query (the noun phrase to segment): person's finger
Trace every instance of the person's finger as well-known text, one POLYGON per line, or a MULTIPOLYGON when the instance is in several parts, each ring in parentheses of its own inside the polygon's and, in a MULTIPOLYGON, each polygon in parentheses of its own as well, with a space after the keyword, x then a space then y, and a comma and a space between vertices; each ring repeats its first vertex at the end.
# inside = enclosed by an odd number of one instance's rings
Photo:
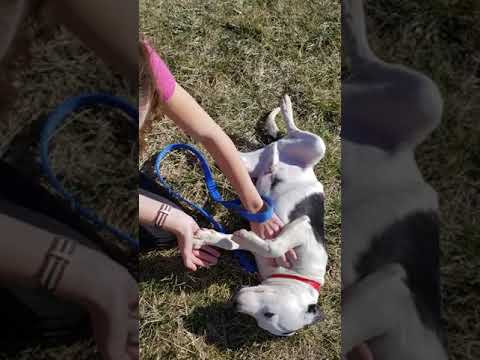
POLYGON ((178 247, 182 254, 187 254, 192 252, 193 247, 192 234, 186 234, 188 235, 178 237, 178 247))
POLYGON ((272 222, 270 225, 271 229, 273 233, 272 236, 274 236, 279 232, 280 228, 280 227, 276 222, 272 222))
POLYGON ((179 237, 179 249, 185 266, 188 270, 195 271, 197 270, 197 266, 193 260, 193 245, 189 238, 187 237, 179 237))
POLYGON ((255 223, 252 226, 251 224, 252 231, 256 234, 261 238, 263 239, 265 238, 264 233, 264 229, 262 225, 255 223))
POLYGON ((127 309, 120 305, 121 306, 114 306, 108 310, 112 311, 107 316, 105 339, 105 358, 109 360, 113 360, 117 359, 122 360, 128 360, 127 349, 128 327, 126 316, 127 309))
POLYGON ((106 354, 106 349, 105 351, 106 346, 107 318, 101 312, 93 311, 90 314, 90 320, 92 325, 93 335, 98 351, 102 354, 106 354))
POLYGON ((296 253, 293 249, 289 249, 286 254, 287 260, 291 263, 293 263, 297 261, 298 259, 298 257, 296 253))
POLYGON ((217 262, 217 258, 213 256, 208 253, 201 250, 194 250, 193 253, 194 256, 212 265, 215 265, 217 262))
POLYGON ((209 267, 209 264, 205 261, 199 258, 194 256, 193 258, 192 256, 192 261, 195 265, 207 268, 209 267))
POLYGON ((208 245, 200 247, 200 250, 204 251, 217 258, 221 256, 221 254, 218 250, 211 246, 206 246, 208 245))
POLYGON ((132 304, 129 305, 129 330, 127 340, 127 353, 130 360, 139 360, 139 324, 138 301, 138 295, 137 297, 137 302, 136 309, 132 312, 132 304))
POLYGON ((137 349, 137 353, 138 353, 139 341, 139 329, 138 322, 137 320, 133 318, 129 318, 128 323, 128 328, 127 347, 127 351, 132 359, 132 355, 135 355, 135 348, 137 349))
POLYGON ((193 254, 186 255, 182 254, 182 257, 184 265, 188 270, 192 271, 196 271, 197 269, 197 267, 193 261, 193 254))
POLYGON ((284 225, 283 221, 277 216, 275 216, 274 219, 275 223, 281 227, 285 226, 284 225))
POLYGON ((265 232, 264 232, 266 240, 267 239, 271 239, 273 238, 273 234, 274 234, 273 230, 270 225, 271 224, 267 224, 263 227, 265 228, 265 232))
POLYGON ((277 267, 278 267, 278 265, 276 261, 276 259, 272 258, 268 258, 266 259, 268 266, 277 267))
POLYGON ((290 268, 291 266, 291 265, 288 261, 285 255, 281 255, 283 256, 278 257, 275 259, 278 266, 284 267, 286 268, 290 268))

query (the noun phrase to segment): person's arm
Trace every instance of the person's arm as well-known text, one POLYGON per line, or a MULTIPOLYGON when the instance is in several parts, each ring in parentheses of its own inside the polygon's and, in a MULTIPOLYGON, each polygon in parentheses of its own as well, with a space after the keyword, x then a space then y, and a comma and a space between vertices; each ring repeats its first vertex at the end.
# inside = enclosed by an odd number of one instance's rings
MULTIPOLYGON (((84 246, 77 244, 69 262, 54 291, 55 295, 72 300, 86 307, 90 312, 97 345, 105 359, 133 359, 137 358, 138 349, 128 347, 128 335, 138 331, 138 324, 134 314, 138 296, 137 284, 124 268, 101 253, 84 246)), ((3 284, 20 285, 31 287, 38 287, 40 283, 38 275, 56 235, 3 214, 0 214, 0 227, 2 231, 2 238, 0 242, 0 280, 3 284)))
POLYGON ((263 207, 263 201, 252 182, 235 146, 231 140, 220 127, 190 95, 177 83, 174 94, 164 105, 165 113, 186 133, 202 144, 212 156, 222 171, 228 179, 239 196, 244 207, 251 212, 257 212, 263 207))
MULTIPOLYGON (((168 117, 170 118, 185 132, 203 145, 212 156, 233 187, 240 199, 244 208, 253 213, 259 212, 264 205, 263 200, 253 184, 245 166, 242 161, 236 148, 232 141, 228 136, 193 98, 187 91, 177 84, 174 93, 163 105, 163 109, 168 117)), ((275 236, 279 231, 283 225, 278 217, 274 216, 268 221, 262 224, 255 223, 251 223, 252 229, 262 237, 270 238, 275 236)))

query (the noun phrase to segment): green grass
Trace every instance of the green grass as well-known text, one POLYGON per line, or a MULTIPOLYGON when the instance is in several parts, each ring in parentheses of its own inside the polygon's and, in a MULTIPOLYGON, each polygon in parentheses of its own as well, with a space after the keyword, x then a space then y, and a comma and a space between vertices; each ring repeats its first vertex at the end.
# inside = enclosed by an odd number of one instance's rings
MULTIPOLYGON (((326 234, 329 257, 328 272, 320 300, 327 320, 288 339, 273 338, 258 328, 252 319, 234 313, 227 305, 240 285, 256 284, 256 280, 242 271, 228 253, 223 254, 220 264, 208 270, 186 273, 176 250, 156 251, 142 256, 140 262, 141 282, 141 359, 338 359, 340 351, 340 150, 339 130, 340 110, 340 5, 334 1, 307 2, 289 1, 246 1, 237 3, 229 1, 165 1, 141 0, 140 5, 140 19, 141 29, 167 62, 178 80, 222 127, 242 152, 262 147, 265 139, 261 130, 262 119, 277 105, 285 92, 291 96, 298 127, 321 135, 327 145, 327 155, 316 168, 316 174, 325 186, 326 200, 326 234)), ((194 201, 203 204, 207 198, 200 172, 186 156, 177 154, 168 157, 162 170, 175 188, 194 201)), ((156 118, 156 126, 147 138, 148 150, 144 161, 171 142, 193 142, 167 119, 156 118)), ((207 202, 219 220, 232 230, 244 225, 223 210, 207 202)), ((234 195, 217 168, 215 175, 227 198, 234 195)))

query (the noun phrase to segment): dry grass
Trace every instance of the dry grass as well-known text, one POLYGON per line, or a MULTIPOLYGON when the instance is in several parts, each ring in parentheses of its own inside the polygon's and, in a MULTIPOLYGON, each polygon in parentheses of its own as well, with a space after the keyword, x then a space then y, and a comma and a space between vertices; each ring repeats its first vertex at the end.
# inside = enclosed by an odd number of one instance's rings
MULTIPOLYGON (((261 147, 265 140, 259 128, 265 115, 278 104, 284 92, 291 94, 298 126, 323 136, 327 146, 327 157, 316 167, 316 173, 325 186, 326 198, 326 232, 328 251, 330 258, 326 283, 320 301, 328 319, 318 325, 311 327, 288 339, 272 338, 258 328, 251 319, 233 313, 226 304, 239 286, 257 283, 255 279, 242 271, 227 252, 219 264, 209 270, 186 273, 176 250, 154 251, 141 257, 141 359, 338 359, 340 350, 340 195, 339 168, 340 152, 339 129, 340 95, 340 5, 334 1, 307 2, 287 1, 247 1, 239 3, 227 1, 162 1, 144 0, 140 2, 141 29, 164 57, 179 81, 201 104, 232 138, 240 150, 247 151, 261 147)), ((189 158, 178 154, 168 157, 162 170, 175 188, 200 204, 207 200, 199 169, 193 166, 189 158)), ((157 118, 155 127, 147 139, 148 159, 168 143, 177 142, 192 143, 169 120, 157 118)), ((206 202, 219 220, 232 230, 244 225, 223 210, 206 202)), ((234 196, 217 168, 216 175, 226 197, 234 196)))
POLYGON ((371 17, 370 28, 371 40, 376 52, 387 61, 397 62, 411 66, 429 75, 439 86, 444 99, 444 117, 441 125, 433 134, 429 140, 418 149, 417 157, 425 176, 439 193, 442 220, 441 237, 441 271, 443 290, 444 311, 446 316, 451 359, 480 359, 480 329, 478 325, 480 297, 478 275, 480 268, 479 193, 480 185, 478 148, 480 144, 479 130, 479 63, 480 15, 478 1, 443 1, 427 2, 413 1, 400 3, 392 0, 368 3, 368 12, 371 17))

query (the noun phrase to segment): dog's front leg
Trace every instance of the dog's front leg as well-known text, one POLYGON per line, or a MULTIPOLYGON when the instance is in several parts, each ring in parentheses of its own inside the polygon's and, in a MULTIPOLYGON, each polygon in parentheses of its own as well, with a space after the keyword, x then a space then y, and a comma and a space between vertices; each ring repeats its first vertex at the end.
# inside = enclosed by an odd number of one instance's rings
POLYGON ((195 235, 193 239, 193 245, 194 249, 198 249, 204 246, 213 246, 227 250, 247 250, 256 254, 269 254, 269 244, 264 240, 260 238, 252 232, 243 229, 231 234, 225 234, 209 229, 200 229, 195 235))
POLYGON ((275 258, 282 256, 289 250, 301 245, 305 238, 312 230, 307 228, 311 226, 308 216, 302 216, 291 222, 285 226, 277 237, 271 240, 265 240, 261 238, 254 233, 243 229, 235 232, 232 237, 233 241, 239 244, 239 249, 247 250, 262 257, 275 258))
POLYGON ((211 229, 200 229, 194 236, 193 241, 193 245, 194 249, 198 249, 204 246, 213 246, 227 250, 236 250, 240 248, 238 243, 234 242, 232 239, 232 234, 224 234, 211 229))
POLYGON ((252 232, 244 229, 236 231, 232 234, 224 234, 211 229, 199 229, 193 238, 194 248, 198 249, 206 245, 218 247, 227 250, 246 250, 264 257, 275 258, 285 254, 288 250, 300 245, 304 241, 307 234, 311 233, 310 222, 308 216, 302 216, 287 224, 276 238, 272 240, 264 240, 252 232), (303 233, 303 237, 298 235, 303 233))

